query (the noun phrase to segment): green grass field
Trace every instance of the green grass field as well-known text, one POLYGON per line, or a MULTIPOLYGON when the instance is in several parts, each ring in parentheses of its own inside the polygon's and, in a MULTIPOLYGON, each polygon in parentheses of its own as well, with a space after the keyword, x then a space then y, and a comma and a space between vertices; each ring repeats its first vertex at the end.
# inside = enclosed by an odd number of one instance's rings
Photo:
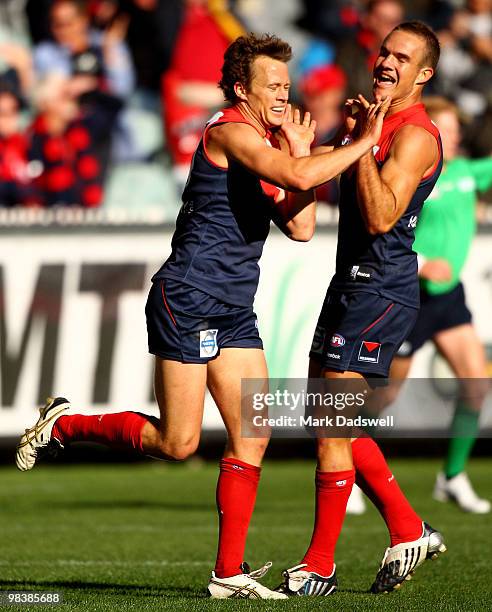
MULTIPOLYGON (((193 461, 179 466, 159 462, 127 465, 41 466, 24 475, 9 467, 0 467, 0 590, 63 590, 65 602, 59 610, 121 611, 210 610, 281 610, 402 611, 425 610, 481 612, 490 609, 492 532, 490 516, 467 516, 452 506, 435 502, 429 497, 438 462, 399 460, 390 462, 398 479, 422 516, 445 534, 448 552, 435 561, 426 562, 400 592, 377 596, 367 593, 387 543, 386 527, 372 507, 363 517, 347 517, 337 551, 339 592, 330 598, 298 598, 280 602, 256 601, 215 601, 205 598, 205 589, 214 560, 216 543, 215 485, 217 466, 193 461)), ((265 465, 245 558, 255 568, 272 559, 274 566, 263 582, 271 587, 279 583, 280 570, 298 562, 309 541, 313 517, 313 464, 298 462, 272 462, 265 465)), ((492 460, 473 461, 469 472, 479 492, 492 498, 492 460)), ((53 610, 45 606, 8 606, 5 610, 53 610)))

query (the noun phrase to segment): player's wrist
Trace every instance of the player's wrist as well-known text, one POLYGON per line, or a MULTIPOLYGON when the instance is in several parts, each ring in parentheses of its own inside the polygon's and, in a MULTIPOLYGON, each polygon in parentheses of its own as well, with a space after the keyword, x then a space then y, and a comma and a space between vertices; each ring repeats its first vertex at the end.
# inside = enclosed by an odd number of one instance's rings
POLYGON ((310 155, 310 146, 302 145, 293 145, 295 146, 291 146, 291 155, 296 158, 304 157, 310 155))

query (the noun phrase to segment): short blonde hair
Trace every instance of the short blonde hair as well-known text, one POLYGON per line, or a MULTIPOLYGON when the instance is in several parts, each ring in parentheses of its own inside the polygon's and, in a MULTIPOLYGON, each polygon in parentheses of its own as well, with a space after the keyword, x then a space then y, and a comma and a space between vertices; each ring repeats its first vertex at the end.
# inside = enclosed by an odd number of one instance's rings
POLYGON ((422 99, 425 106, 426 111, 431 118, 435 118, 439 114, 443 112, 453 112, 460 119, 460 113, 458 107, 450 100, 442 96, 429 96, 422 99))

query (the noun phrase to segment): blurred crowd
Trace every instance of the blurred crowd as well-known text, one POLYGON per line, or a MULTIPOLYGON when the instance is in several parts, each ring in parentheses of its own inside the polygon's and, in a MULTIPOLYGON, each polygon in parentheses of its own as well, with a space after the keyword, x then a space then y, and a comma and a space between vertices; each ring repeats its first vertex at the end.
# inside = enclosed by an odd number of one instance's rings
MULTIPOLYGON (((107 177, 115 167, 124 168, 125 164, 150 165, 173 177, 177 193, 184 184, 191 159, 206 119, 224 103, 217 85, 224 51, 234 38, 249 30, 274 32, 292 43, 296 57, 291 66, 294 102, 312 112, 318 123, 318 142, 328 139, 338 127, 343 99, 360 92, 370 96, 372 65, 381 41, 394 26, 405 19, 421 19, 436 29, 443 48, 438 74, 426 93, 450 98, 461 111, 464 153, 475 158, 492 154, 492 0, 296 0, 1 0, 0 5, 0 205, 98 207, 104 203, 107 177)), ((336 182, 322 189, 319 196, 330 203, 336 201, 336 182)))

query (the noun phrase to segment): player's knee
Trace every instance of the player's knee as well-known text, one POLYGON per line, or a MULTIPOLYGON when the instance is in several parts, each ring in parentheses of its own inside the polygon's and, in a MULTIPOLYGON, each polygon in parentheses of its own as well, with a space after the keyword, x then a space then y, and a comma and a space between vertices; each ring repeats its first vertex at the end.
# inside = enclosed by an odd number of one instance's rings
POLYGON ((340 450, 350 448, 351 440, 344 438, 317 438, 317 444, 318 452, 328 451, 333 450, 340 450))
POLYGON ((160 445, 160 451, 162 458, 163 458, 169 461, 184 461, 196 452, 199 440, 195 438, 189 438, 191 439, 179 440, 163 440, 160 445))

